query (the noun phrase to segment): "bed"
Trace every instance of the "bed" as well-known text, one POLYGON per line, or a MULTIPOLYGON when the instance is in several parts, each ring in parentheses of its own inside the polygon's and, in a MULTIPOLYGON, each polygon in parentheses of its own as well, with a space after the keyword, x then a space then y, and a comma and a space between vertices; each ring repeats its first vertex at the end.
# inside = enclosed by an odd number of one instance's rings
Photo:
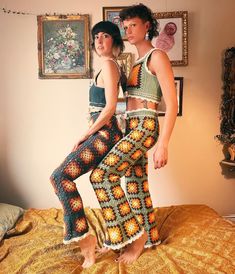
MULTIPOLYGON (((157 218, 160 235, 162 241, 161 245, 150 249, 146 249, 136 262, 130 265, 120 264, 114 261, 118 253, 111 251, 105 254, 97 254, 96 264, 88 269, 83 270, 81 266, 83 261, 78 245, 74 243, 65 246, 62 242, 63 231, 62 210, 54 208, 48 209, 30 209, 26 210, 12 229, 8 230, 4 237, 0 243, 0 274, 11 274, 15 273, 34 274, 61 274, 92 273, 102 274, 131 273, 135 274, 152 273, 191 273, 195 274, 200 273, 235 273, 235 225, 219 216, 214 210, 205 205, 180 205, 176 206, 155 208, 155 214, 157 218)), ((101 246, 106 236, 106 232, 103 218, 100 209, 96 209, 86 208, 86 213, 92 233, 97 236, 99 246, 101 246)))

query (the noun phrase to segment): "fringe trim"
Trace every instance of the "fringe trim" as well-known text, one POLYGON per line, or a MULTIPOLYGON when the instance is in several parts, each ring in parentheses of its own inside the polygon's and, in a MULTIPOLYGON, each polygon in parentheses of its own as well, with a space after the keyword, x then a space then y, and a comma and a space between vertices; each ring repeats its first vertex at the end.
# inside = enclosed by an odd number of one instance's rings
POLYGON ((161 240, 158 240, 156 243, 152 244, 150 244, 144 245, 144 248, 151 248, 152 246, 156 246, 161 244, 161 240))
POLYGON ((108 245, 104 243, 103 246, 111 249, 114 250, 120 249, 131 243, 139 238, 143 235, 145 230, 143 229, 142 229, 139 234, 138 234, 134 237, 123 243, 115 246, 109 245, 108 245))
POLYGON ((83 235, 82 236, 73 238, 69 240, 63 240, 64 245, 65 244, 69 244, 73 242, 77 242, 85 238, 91 234, 89 230, 88 232, 83 235))

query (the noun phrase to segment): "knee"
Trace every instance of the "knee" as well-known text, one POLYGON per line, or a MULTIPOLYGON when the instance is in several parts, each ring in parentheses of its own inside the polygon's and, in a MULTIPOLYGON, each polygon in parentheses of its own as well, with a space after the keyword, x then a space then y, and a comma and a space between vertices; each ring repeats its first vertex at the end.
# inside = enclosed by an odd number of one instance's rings
POLYGON ((89 177, 91 184, 100 183, 102 183, 104 180, 105 171, 104 170, 99 168, 95 168, 91 173, 89 177))
POLYGON ((107 170, 106 171, 100 168, 97 168, 93 170, 90 175, 90 180, 91 184, 101 183, 104 185, 110 185, 110 183, 115 183, 119 182, 121 177, 120 174, 117 173, 112 171, 111 169, 107 170))
POLYGON ((62 173, 60 169, 58 168, 54 170, 50 177, 50 182, 54 184, 55 182, 61 179, 62 175, 62 173))
POLYGON ((58 168, 55 170, 54 170, 50 177, 50 182, 53 187, 54 190, 56 194, 60 193, 63 188, 62 187, 61 183, 63 180, 63 175, 62 171, 58 168))

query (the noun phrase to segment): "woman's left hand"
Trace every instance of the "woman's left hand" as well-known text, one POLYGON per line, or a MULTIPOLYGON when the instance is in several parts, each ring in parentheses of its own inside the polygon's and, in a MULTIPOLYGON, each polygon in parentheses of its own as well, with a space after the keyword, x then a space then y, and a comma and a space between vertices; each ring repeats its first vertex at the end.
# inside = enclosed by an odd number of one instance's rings
POLYGON ((166 146, 162 146, 161 145, 157 146, 155 150, 153 155, 154 167, 155 169, 163 167, 167 164, 168 158, 168 148, 166 146))
POLYGON ((76 151, 82 142, 83 142, 90 136, 86 134, 83 134, 79 139, 75 145, 74 146, 72 150, 72 152, 76 151))

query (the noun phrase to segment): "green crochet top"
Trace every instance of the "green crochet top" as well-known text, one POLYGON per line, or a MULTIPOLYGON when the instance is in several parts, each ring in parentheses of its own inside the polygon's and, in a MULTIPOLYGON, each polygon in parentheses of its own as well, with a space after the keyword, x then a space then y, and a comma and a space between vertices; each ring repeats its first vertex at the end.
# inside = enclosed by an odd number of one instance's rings
POLYGON ((127 81, 127 85, 126 94, 127 97, 135 97, 139 98, 144 99, 158 103, 161 101, 162 93, 157 77, 150 72, 147 66, 148 59, 149 59, 152 53, 157 48, 153 48, 144 56, 135 62, 135 63, 132 69, 129 77, 127 81))

